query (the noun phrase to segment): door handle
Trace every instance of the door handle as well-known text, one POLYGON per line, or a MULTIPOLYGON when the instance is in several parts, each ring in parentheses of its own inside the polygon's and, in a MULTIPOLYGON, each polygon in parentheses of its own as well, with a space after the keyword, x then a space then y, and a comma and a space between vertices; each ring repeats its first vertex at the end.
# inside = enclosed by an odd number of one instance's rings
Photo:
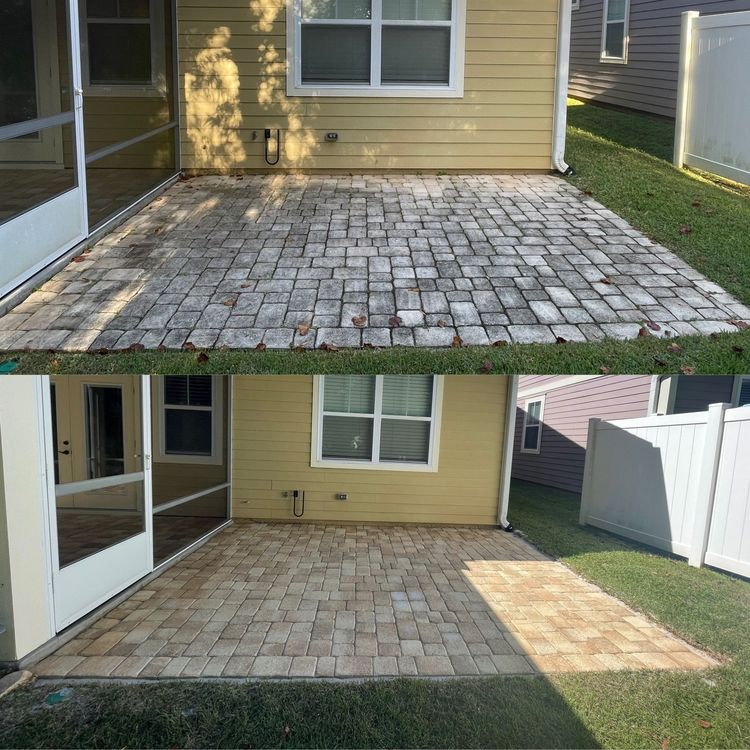
POLYGON ((68 449, 64 449, 66 450, 58 450, 58 454, 59 453, 63 455, 70 455, 70 450, 68 449))

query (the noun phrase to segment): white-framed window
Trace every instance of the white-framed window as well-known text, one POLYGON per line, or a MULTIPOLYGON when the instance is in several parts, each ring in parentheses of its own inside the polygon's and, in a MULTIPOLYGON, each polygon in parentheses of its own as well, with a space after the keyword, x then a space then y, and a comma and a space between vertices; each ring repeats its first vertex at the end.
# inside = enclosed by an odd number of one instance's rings
POLYGON ((291 96, 463 97, 466 0, 289 0, 287 13, 288 49, 287 93, 291 96))
POLYGON ((521 452, 539 454, 541 449, 542 423, 544 404, 544 396, 526 401, 525 408, 521 444, 521 452))
POLYGON ((437 472, 438 467, 439 441, 442 404, 442 376, 344 376, 315 376, 314 385, 311 463, 313 467, 350 468, 437 472))
POLYGON ((733 398, 733 405, 736 407, 750 407, 750 375, 745 376, 737 376, 735 380, 733 398))
POLYGON ((213 464, 223 464, 222 390, 220 378, 209 376, 172 375, 158 378, 158 422, 159 430, 156 448, 157 461, 170 463, 213 464))
POLYGON ((81 4, 81 20, 82 75, 86 95, 105 96, 162 96, 165 85, 166 65, 164 42, 164 0, 84 0, 81 4))
POLYGON ((627 60, 629 28, 630 0, 604 0, 600 61, 625 64, 627 60))

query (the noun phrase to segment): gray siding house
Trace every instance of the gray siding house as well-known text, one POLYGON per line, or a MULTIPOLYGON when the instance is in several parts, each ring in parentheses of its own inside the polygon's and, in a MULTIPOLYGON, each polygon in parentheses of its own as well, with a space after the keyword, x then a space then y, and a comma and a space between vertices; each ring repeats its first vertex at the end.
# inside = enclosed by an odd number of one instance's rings
POLYGON ((579 493, 582 483, 589 420, 594 417, 606 420, 630 419, 657 414, 674 414, 701 411, 713 403, 730 403, 734 406, 750 405, 750 376, 524 376, 519 379, 512 473, 513 478, 579 493))
POLYGON ((692 2, 685 0, 573 0, 569 94, 577 98, 610 104, 674 118, 676 106, 681 17, 683 11, 694 10, 704 14, 711 14, 750 10, 750 0, 703 0, 692 2))

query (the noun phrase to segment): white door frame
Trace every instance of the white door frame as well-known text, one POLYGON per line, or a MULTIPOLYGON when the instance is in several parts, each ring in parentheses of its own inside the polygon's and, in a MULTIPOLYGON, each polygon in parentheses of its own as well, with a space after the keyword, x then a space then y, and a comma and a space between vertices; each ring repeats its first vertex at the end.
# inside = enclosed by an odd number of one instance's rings
POLYGON ((144 531, 61 569, 59 559, 55 483, 52 469, 55 447, 52 440, 52 407, 50 395, 50 376, 42 376, 41 400, 47 473, 47 515, 49 527, 49 556, 51 565, 53 621, 58 632, 88 613, 153 570, 152 480, 150 378, 142 374, 140 381, 142 448, 142 471, 116 477, 83 481, 70 484, 65 491, 80 491, 136 481, 143 483, 144 531), (87 579, 87 585, 81 586, 81 579, 87 579))

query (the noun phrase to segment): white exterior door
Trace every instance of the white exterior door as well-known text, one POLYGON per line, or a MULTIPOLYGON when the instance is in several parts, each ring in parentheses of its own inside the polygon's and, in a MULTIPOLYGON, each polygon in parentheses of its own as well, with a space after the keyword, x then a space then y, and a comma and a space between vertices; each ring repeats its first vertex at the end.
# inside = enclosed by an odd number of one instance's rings
POLYGON ((13 289, 86 237, 87 231, 83 137, 81 71, 79 46, 78 3, 74 0, 10 0, 0 4, 0 44, 8 53, 0 57, 0 186, 0 238, 0 296, 13 289))
POLYGON ((53 592, 56 628, 61 630, 153 570, 152 534, 150 390, 147 377, 126 376, 84 377, 51 377, 46 394, 48 465, 55 467, 49 478, 50 518, 52 548, 53 592))

